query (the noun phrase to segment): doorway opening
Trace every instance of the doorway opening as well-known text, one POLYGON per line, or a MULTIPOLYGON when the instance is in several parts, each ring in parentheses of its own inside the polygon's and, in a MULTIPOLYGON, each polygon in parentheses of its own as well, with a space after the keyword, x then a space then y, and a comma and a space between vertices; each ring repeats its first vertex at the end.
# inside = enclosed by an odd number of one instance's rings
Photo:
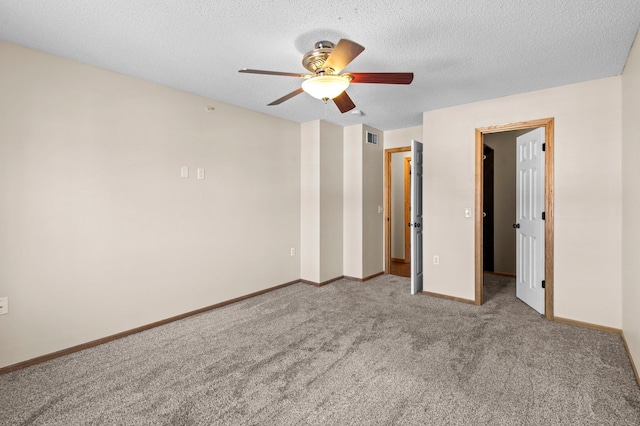
POLYGON ((411 168, 411 147, 394 148, 385 150, 384 194, 385 228, 385 273, 407 277, 411 277, 411 254, 410 231, 408 224, 411 220, 410 215, 410 190, 411 168))
MULTIPOLYGON (((489 138, 497 134, 491 135, 486 135, 483 145, 483 230, 483 268, 485 272, 496 272, 495 258, 496 250, 495 225, 496 219, 494 211, 496 194, 500 200, 502 190, 495 194, 495 184, 494 180, 495 174, 495 152, 504 146, 497 146, 494 148, 489 145, 489 138)), ((498 239, 498 247, 501 248, 500 239, 498 239)), ((503 270, 502 266, 498 266, 498 270, 503 270)), ((515 277, 515 267, 513 273, 515 277)), ((499 205, 498 211, 501 210, 499 205)), ((500 256, 498 258, 500 264, 500 256)), ((504 270, 505 274, 508 271, 504 270)))
MULTIPOLYGON (((495 161, 495 156, 486 164, 486 159, 493 155, 493 150, 485 150, 486 143, 491 138, 487 135, 508 132, 523 131, 542 128, 545 143, 544 152, 544 220, 542 233, 544 234, 544 291, 543 300, 545 317, 550 320, 554 319, 553 289, 554 281, 553 249, 554 235, 553 194, 554 180, 553 170, 554 124, 553 118, 543 119, 509 124, 476 129, 475 148, 476 155, 475 192, 475 206, 476 210, 475 231, 475 302, 478 306, 484 302, 483 285, 483 275, 488 266, 490 271, 510 275, 512 270, 515 275, 515 255, 513 260, 514 266, 504 261, 498 266, 497 256, 486 260, 485 251, 487 246, 496 245, 496 235, 491 228, 496 222, 497 209, 487 211, 488 204, 494 202, 490 199, 496 196, 488 187, 490 183, 488 173, 485 180, 486 168, 492 166, 490 161, 495 161), (499 271, 500 268, 509 269, 505 271, 499 271), (490 233, 494 235, 484 235, 490 233)), ((503 247, 502 250, 514 250, 514 248, 503 247)), ((516 174, 512 176, 515 185, 516 174)), ((513 223, 514 228, 519 224, 513 223)))

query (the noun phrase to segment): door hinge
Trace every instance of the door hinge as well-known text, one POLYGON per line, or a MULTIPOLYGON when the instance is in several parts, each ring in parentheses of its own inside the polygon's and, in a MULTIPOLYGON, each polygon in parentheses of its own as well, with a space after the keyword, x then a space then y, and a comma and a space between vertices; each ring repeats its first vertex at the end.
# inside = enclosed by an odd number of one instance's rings
POLYGON ((542 287, 543 289, 546 288, 546 284, 545 280, 542 280, 542 287))
POLYGON ((546 220, 546 212, 542 212, 542 220, 546 220))
POLYGON ((546 151, 546 143, 543 143, 542 146, 542 151, 546 151))

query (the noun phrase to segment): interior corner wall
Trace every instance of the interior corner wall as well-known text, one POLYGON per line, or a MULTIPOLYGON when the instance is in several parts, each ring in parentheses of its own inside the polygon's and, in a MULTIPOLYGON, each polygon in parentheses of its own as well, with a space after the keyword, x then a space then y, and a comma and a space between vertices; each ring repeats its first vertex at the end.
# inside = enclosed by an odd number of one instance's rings
POLYGON ((465 218, 465 209, 474 207, 475 177, 475 129, 485 127, 553 117, 555 121, 554 151, 555 155, 555 211, 554 303, 556 316, 616 328, 621 328, 621 77, 607 78, 427 112, 423 114, 425 229, 424 290, 474 300, 474 218, 465 218), (434 255, 440 255, 439 266, 430 262, 434 255))
POLYGON ((384 271, 384 242, 383 238, 384 232, 383 196, 384 192, 383 182, 384 150, 384 135, 382 131, 365 125, 362 130, 363 150, 363 218, 363 279, 384 271), (378 134, 378 145, 364 143, 367 131, 378 134))
POLYGON ((640 224, 638 220, 638 213, 640 209, 640 169, 637 164, 640 157, 640 92, 640 35, 638 33, 627 61, 622 77, 622 231, 622 329, 636 367, 640 369, 640 261, 640 224))
POLYGON ((384 137, 383 132, 365 125, 352 125, 344 128, 344 237, 343 268, 345 276, 363 279, 384 271, 383 213, 378 209, 383 207, 383 155, 384 137), (378 134, 378 144, 374 145, 365 143, 367 131, 378 134))
POLYGON ((343 144, 343 127, 320 121, 320 278, 319 282, 325 282, 343 275, 343 144))
POLYGON ((363 278, 363 174, 362 125, 353 125, 343 128, 344 145, 343 150, 343 237, 343 272, 346 277, 363 278))
POLYGON ((300 239, 300 278, 315 283, 320 283, 320 218, 321 214, 320 205, 320 120, 302 123, 300 129, 301 134, 300 141, 301 165, 301 190, 300 219, 301 232, 300 239))
POLYGON ((301 124, 301 248, 301 279, 319 284, 343 275, 343 131, 342 127, 318 120, 301 124))
POLYGON ((0 317, 0 368, 298 279, 300 275, 299 256, 290 257, 290 248, 300 245, 300 124, 254 112, 0 41, 0 297, 9 297, 10 313, 0 317), (205 180, 196 179, 196 168, 205 168, 205 180), (182 166, 189 166, 189 178, 179 177, 182 166))

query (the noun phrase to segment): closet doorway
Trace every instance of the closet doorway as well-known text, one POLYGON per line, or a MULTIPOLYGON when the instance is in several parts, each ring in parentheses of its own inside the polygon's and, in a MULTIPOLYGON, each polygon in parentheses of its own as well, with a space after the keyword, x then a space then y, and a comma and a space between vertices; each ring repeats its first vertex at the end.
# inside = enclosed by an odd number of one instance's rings
POLYGON ((410 190, 411 176, 411 147, 403 147, 385 150, 385 271, 389 274, 410 277, 411 271, 411 246, 410 239, 411 229, 408 225, 411 220, 411 194, 410 190))
MULTIPOLYGON (((517 152, 516 189, 516 223, 512 224, 517 234, 516 247, 527 248, 535 261, 529 265, 539 265, 541 272, 529 274, 519 270, 518 265, 524 265, 516 259, 516 277, 517 285, 523 283, 536 290, 535 294, 540 296, 537 305, 526 297, 519 297, 551 321, 554 317, 554 264, 553 260, 554 238, 554 199, 553 195, 554 181, 554 118, 543 119, 481 128, 476 129, 475 145, 476 149, 475 200, 476 211, 481 212, 485 211, 485 159, 485 136, 492 134, 516 131, 517 152), (521 244, 530 235, 523 230, 529 222, 540 225, 536 235, 528 240, 535 240, 537 244, 521 244), (531 190, 523 196, 518 195, 518 190, 531 190), (525 282, 528 275, 537 279, 530 282, 525 282), (538 179, 531 176, 543 176, 542 183, 538 179), (535 159, 539 162, 534 165, 529 165, 535 159), (536 247, 544 249, 536 256, 532 255, 540 252, 536 247), (532 172, 544 170, 544 173, 532 172)), ((475 219, 475 302, 478 306, 483 303, 483 276, 486 266, 484 260, 485 218, 480 213, 475 219)), ((494 262, 499 257, 494 256, 494 262)))

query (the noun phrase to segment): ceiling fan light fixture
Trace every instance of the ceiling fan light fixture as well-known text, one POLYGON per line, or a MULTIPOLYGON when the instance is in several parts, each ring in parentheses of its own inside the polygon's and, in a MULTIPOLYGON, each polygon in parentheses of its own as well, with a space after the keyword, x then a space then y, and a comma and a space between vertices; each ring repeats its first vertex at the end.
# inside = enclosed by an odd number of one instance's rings
POLYGON ((413 73, 407 72, 364 72, 339 74, 365 49, 362 45, 346 39, 342 39, 336 44, 326 41, 317 42, 313 50, 304 55, 302 65, 312 74, 303 74, 252 69, 242 69, 238 72, 245 73, 295 77, 304 79, 300 87, 267 105, 271 106, 278 105, 304 92, 315 98, 323 100, 326 104, 330 98, 342 114, 353 110, 356 106, 345 90, 353 83, 384 84, 410 84, 413 79, 413 73))
POLYGON ((306 79, 302 84, 302 89, 314 98, 325 100, 333 99, 338 96, 348 88, 349 84, 349 78, 345 76, 331 75, 321 75, 306 79))

